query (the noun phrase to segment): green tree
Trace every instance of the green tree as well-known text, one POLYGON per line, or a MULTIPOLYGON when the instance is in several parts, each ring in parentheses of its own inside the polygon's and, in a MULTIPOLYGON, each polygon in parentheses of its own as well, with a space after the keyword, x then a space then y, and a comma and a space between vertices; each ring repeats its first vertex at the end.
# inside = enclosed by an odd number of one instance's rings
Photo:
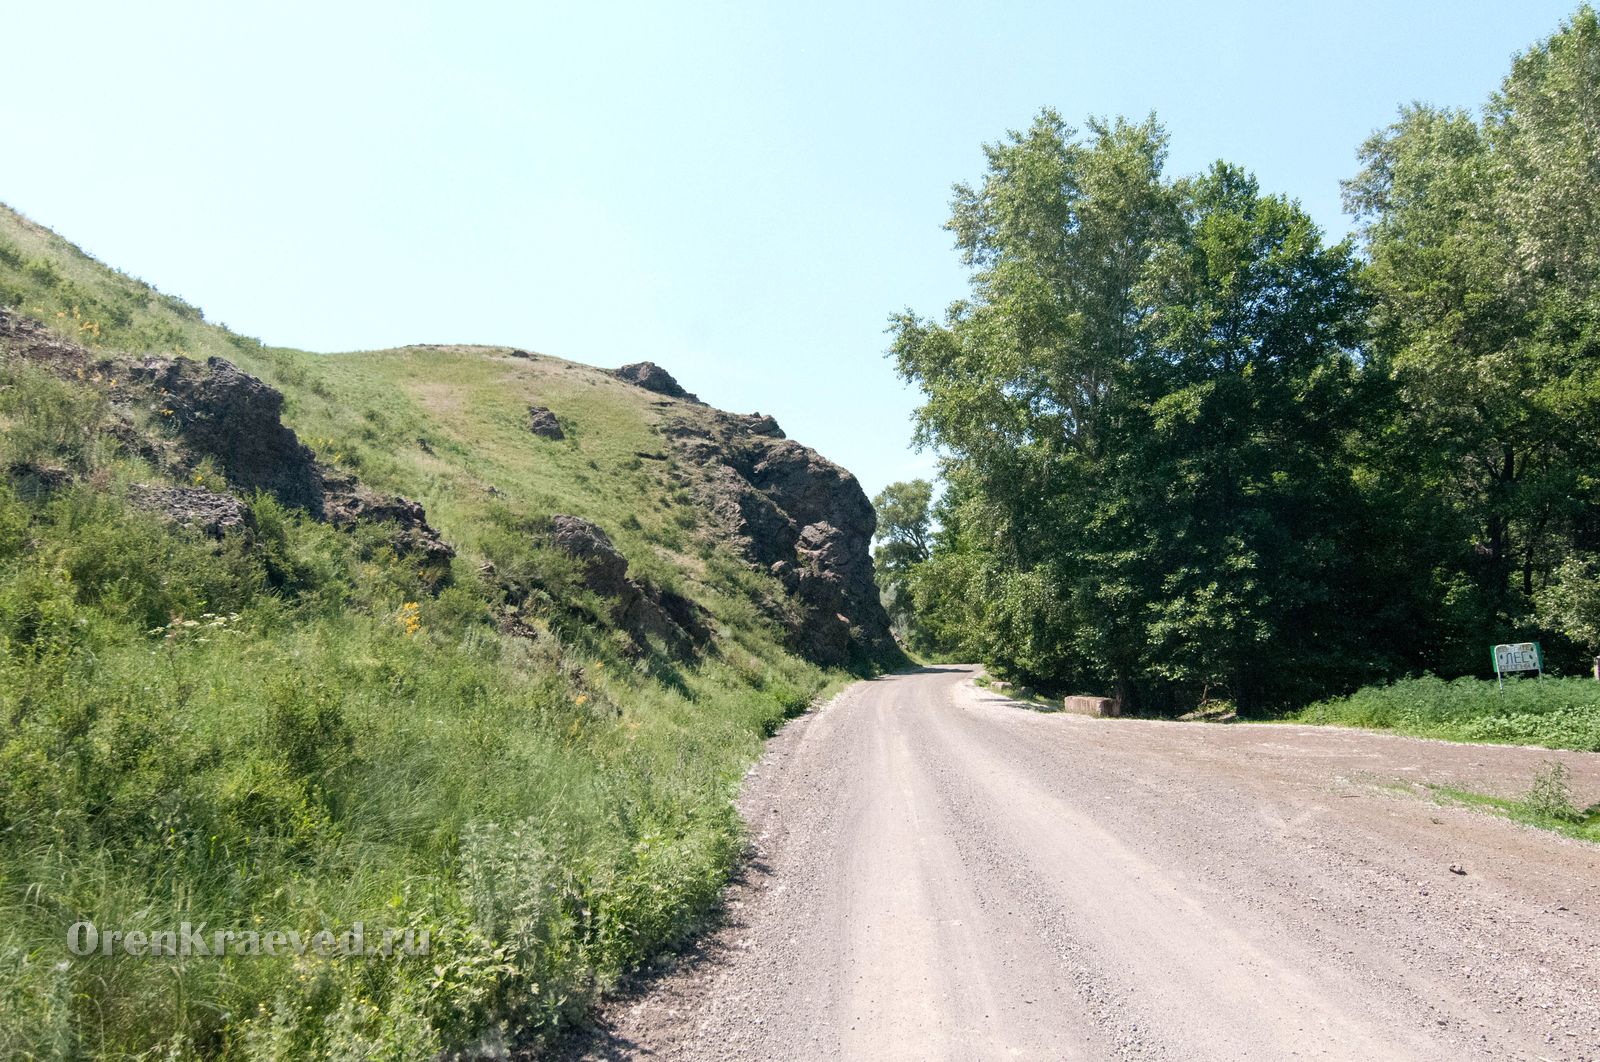
POLYGON ((932 485, 928 480, 918 479, 891 483, 872 500, 878 516, 875 561, 880 571, 902 573, 928 559, 931 545, 931 521, 932 485))
MULTIPOLYGON (((1133 699, 1160 702, 1180 690, 1222 687, 1239 699, 1273 700, 1272 675, 1307 670, 1307 660, 1284 660, 1285 640, 1353 602, 1328 586, 1360 586, 1361 579, 1342 579, 1363 508, 1351 474, 1361 375, 1351 351, 1362 329, 1361 303, 1350 246, 1326 247, 1305 212, 1282 198, 1261 196, 1253 177, 1224 163, 1192 181, 1164 180, 1165 135, 1156 123, 1091 123, 1081 139, 1048 110, 1024 133, 987 148, 988 174, 978 187, 958 186, 950 225, 973 273, 973 297, 952 307, 941 325, 906 314, 896 319, 894 352, 901 373, 924 388, 917 438, 946 452, 951 504, 933 559, 919 568, 919 596, 941 630, 962 629, 962 643, 1005 669, 1048 684, 1093 684, 1133 699), (1274 668, 1264 666, 1268 642, 1277 642, 1274 668), (934 577, 955 589, 935 595, 934 577)), ((1330 640, 1293 646, 1328 672, 1330 640)))
POLYGON ((1567 558, 1555 570, 1549 583, 1537 593, 1537 604, 1542 624, 1569 639, 1588 654, 1600 654, 1600 565, 1594 558, 1574 555, 1567 558))
POLYGON ((916 606, 911 576, 917 566, 927 561, 930 556, 932 485, 927 479, 893 482, 872 500, 878 516, 874 560, 881 597, 895 631, 903 642, 921 645, 915 629, 916 606))
MULTIPOLYGON (((950 523, 947 542, 964 557, 958 562, 934 561, 940 571, 959 572, 960 593, 942 595, 960 615, 961 642, 1000 668, 1034 677, 1062 679, 1075 672, 1085 634, 1118 617, 1085 613, 1102 598, 1075 592, 1086 579, 1084 533, 1092 508, 1090 485, 1102 467, 1110 416, 1136 350, 1143 309, 1136 295, 1156 246, 1180 224, 1175 195, 1160 178, 1168 140, 1153 118, 1142 123, 1090 121, 1083 137, 1046 109, 1027 130, 984 148, 989 168, 981 184, 957 186, 949 227, 972 274, 972 297, 951 306, 941 324, 906 312, 893 319, 893 353, 901 375, 922 387, 926 400, 918 412, 917 439, 947 453, 950 523)), ((1134 666, 1121 656, 1112 666, 1134 666)))
POLYGON ((1362 172, 1346 185, 1347 206, 1362 219, 1370 286, 1376 298, 1374 358, 1397 386, 1399 415, 1387 432, 1390 459, 1385 475, 1438 502, 1433 512, 1417 515, 1455 548, 1436 573, 1449 641, 1464 659, 1442 661, 1447 669, 1467 668, 1485 642, 1512 634, 1531 621, 1533 597, 1577 542, 1577 531, 1597 508, 1592 456, 1600 442, 1600 96, 1600 23, 1586 6, 1553 36, 1520 56, 1480 121, 1463 112, 1412 106, 1362 147, 1362 172))
POLYGON ((1347 631, 1364 585, 1351 559, 1364 506, 1354 482, 1352 445, 1360 425, 1363 390, 1354 351, 1364 324, 1351 247, 1323 245, 1319 230, 1296 203, 1260 193, 1256 180, 1238 167, 1219 162, 1200 178, 1176 182, 1185 224, 1155 257, 1142 294, 1147 307, 1135 369, 1140 384, 1125 412, 1101 507, 1121 531, 1110 538, 1103 566, 1124 569, 1128 583, 1142 577, 1145 673, 1186 688, 1221 689, 1244 705, 1275 700, 1308 676, 1331 682, 1363 660, 1347 631))

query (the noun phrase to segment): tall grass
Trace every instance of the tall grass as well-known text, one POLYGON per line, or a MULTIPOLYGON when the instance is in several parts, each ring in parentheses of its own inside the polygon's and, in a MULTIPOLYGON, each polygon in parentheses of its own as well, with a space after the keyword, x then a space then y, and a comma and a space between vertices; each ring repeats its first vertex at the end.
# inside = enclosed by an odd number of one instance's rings
POLYGON ((655 682, 600 637, 587 646, 503 637, 490 623, 490 606, 466 577, 436 600, 425 597, 407 566, 258 500, 257 523, 280 536, 275 551, 192 540, 127 511, 112 498, 77 487, 36 508, 0 490, 0 712, 9 725, 0 741, 0 983, 0 1055, 7 1057, 132 1057, 148 1051, 245 1057, 346 1057, 365 1049, 425 1058, 445 1048, 551 1030, 577 1017, 601 985, 691 928, 713 903, 734 854, 738 828, 728 798, 762 734, 822 686, 822 674, 789 658, 741 667, 722 659, 680 670, 676 687, 655 682), (220 928, 346 929, 351 925, 430 928, 433 953, 424 959, 71 957, 65 928, 83 919, 105 928, 160 930, 188 922, 220 928))

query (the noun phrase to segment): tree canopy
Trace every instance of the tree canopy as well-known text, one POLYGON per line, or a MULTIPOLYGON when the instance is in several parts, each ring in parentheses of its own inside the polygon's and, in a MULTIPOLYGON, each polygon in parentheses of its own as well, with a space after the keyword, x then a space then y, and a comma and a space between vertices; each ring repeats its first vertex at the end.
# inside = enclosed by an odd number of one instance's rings
POLYGON ((1521 57, 1481 115, 1411 106, 1365 144, 1346 201, 1361 223, 1358 239, 1330 244, 1296 201, 1263 192, 1247 169, 1222 161, 1195 177, 1166 175, 1167 135, 1156 119, 1092 121, 1075 130, 1052 110, 986 148, 983 179, 956 187, 948 226, 971 277, 971 293, 934 320, 908 311, 892 318, 892 356, 901 375, 923 390, 915 437, 940 453, 945 484, 931 549, 884 554, 916 604, 918 629, 943 647, 1047 686, 1098 688, 1155 709, 1226 696, 1247 708, 1286 705, 1376 679, 1427 669, 1458 674, 1480 668, 1486 641, 1541 632, 1571 657, 1592 629, 1579 622, 1600 528, 1592 461, 1600 439, 1600 28, 1589 8, 1521 57))

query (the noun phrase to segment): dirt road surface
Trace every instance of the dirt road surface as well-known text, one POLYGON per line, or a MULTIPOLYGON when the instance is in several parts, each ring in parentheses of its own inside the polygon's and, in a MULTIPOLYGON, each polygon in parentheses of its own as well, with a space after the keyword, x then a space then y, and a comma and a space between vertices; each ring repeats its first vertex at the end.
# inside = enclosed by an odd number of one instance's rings
POLYGON ((1447 743, 1304 726, 1228 726, 1094 719, 1035 711, 974 686, 972 669, 941 667, 860 683, 783 730, 747 780, 740 806, 751 828, 752 860, 728 896, 726 922, 668 969, 643 978, 607 1008, 597 1030, 571 1053, 599 1059, 1600 1059, 1600 848, 1429 799, 1424 783, 1519 796, 1545 759, 1567 763, 1578 800, 1600 801, 1600 755, 1447 743))

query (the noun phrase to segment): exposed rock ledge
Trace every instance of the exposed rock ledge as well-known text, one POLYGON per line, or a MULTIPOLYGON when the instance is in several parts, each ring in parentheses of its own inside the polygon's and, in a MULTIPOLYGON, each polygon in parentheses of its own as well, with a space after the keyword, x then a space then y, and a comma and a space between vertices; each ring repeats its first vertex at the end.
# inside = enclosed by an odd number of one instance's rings
POLYGON ((823 664, 839 664, 889 660, 897 653, 879 597, 869 550, 877 516, 854 476, 801 444, 784 438, 772 417, 736 415, 713 410, 688 412, 661 427, 685 461, 697 469, 694 490, 718 532, 751 563, 771 573, 800 606, 797 618, 791 610, 785 617, 794 649, 823 664))
MULTIPOLYGON (((141 405, 172 431, 167 439, 159 433, 141 434, 123 410, 123 420, 106 426, 119 440, 180 478, 187 478, 203 458, 212 458, 235 495, 263 490, 285 504, 342 527, 363 521, 393 524, 395 550, 416 560, 431 583, 443 583, 454 551, 426 521, 423 506, 409 499, 377 493, 350 476, 318 464, 315 455, 282 420, 283 395, 261 380, 214 356, 203 363, 184 358, 103 356, 57 336, 38 323, 0 311, 0 341, 23 358, 65 378, 119 380, 120 386, 108 394, 115 406, 141 405)), ((213 536, 231 529, 243 520, 222 495, 194 489, 138 486, 130 494, 130 502, 213 536)))

